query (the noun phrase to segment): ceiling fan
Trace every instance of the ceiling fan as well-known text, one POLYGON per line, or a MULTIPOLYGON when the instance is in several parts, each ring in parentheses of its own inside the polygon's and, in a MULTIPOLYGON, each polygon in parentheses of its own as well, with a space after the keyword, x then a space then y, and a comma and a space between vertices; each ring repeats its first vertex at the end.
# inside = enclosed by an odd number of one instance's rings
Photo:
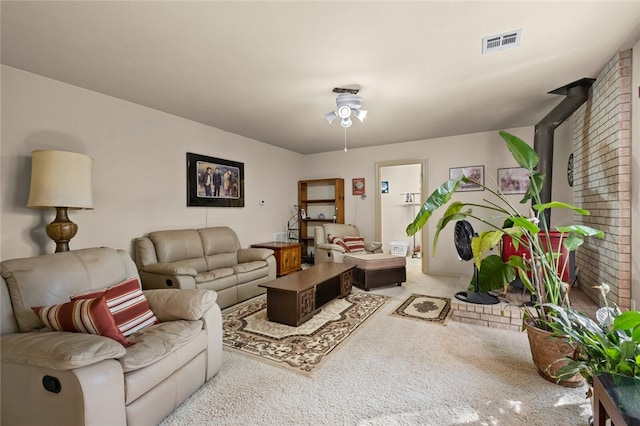
POLYGON ((352 114, 361 122, 363 122, 367 115, 367 111, 361 109, 362 101, 362 96, 357 95, 358 89, 333 88, 333 92, 338 93, 337 100, 336 98, 337 109, 326 114, 325 116, 328 122, 332 123, 338 116, 341 120, 341 126, 348 129, 352 124, 351 116, 352 114))
MULTIPOLYGON (((461 220, 456 222, 454 230, 454 243, 461 261, 473 260, 473 253, 471 244, 473 237, 477 235, 469 222, 465 220, 461 220)), ((500 303, 497 297, 479 291, 478 276, 478 269, 474 263, 474 291, 463 291, 456 293, 455 297, 460 300, 470 303, 487 305, 500 303)))

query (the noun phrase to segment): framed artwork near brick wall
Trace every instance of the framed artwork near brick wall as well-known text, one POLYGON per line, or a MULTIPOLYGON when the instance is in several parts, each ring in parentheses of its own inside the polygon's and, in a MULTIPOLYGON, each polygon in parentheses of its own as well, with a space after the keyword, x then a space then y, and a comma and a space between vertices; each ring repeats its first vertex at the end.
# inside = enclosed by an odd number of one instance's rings
POLYGON ((482 191, 485 189, 480 185, 484 185, 484 165, 478 165, 476 166, 472 166, 449 168, 449 179, 454 179, 464 175, 464 176, 476 182, 467 183, 461 181, 456 192, 478 191, 482 191))
POLYGON ((497 172, 497 179, 499 190, 504 194, 522 194, 526 193, 530 183, 528 170, 524 168, 500 168, 497 172))

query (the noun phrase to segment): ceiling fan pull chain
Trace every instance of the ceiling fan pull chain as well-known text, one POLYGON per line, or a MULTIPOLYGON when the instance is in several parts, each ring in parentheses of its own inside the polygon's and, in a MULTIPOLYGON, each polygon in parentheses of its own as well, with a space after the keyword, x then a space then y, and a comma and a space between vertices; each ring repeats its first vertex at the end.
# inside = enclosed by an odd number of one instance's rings
POLYGON ((347 129, 345 126, 344 131, 344 152, 347 152, 347 129))

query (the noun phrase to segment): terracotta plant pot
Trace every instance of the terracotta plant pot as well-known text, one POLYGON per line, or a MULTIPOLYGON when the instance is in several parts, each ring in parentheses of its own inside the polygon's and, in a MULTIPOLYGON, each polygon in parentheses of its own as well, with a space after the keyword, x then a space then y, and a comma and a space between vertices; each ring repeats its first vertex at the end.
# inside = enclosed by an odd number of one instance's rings
POLYGON ((572 378, 558 381, 555 377, 557 370, 567 365, 566 361, 556 361, 573 355, 574 349, 567 340, 561 337, 553 336, 553 333, 536 327, 529 318, 524 323, 526 329, 533 360, 540 376, 549 381, 558 384, 562 386, 575 388, 583 386, 585 382, 583 377, 579 374, 575 374, 572 378))

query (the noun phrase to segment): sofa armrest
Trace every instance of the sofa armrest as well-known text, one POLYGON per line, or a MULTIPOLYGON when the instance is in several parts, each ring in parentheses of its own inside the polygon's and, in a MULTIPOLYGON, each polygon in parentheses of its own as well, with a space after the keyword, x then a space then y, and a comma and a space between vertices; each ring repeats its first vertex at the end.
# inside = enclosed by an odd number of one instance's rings
POLYGON ((265 260, 270 256, 274 254, 274 250, 263 248, 242 248, 238 250, 238 263, 242 263, 254 261, 265 260))
POLYGON ((370 252, 382 252, 382 242, 366 242, 365 240, 365 251, 370 252))
POLYGON ((156 263, 154 264, 147 265, 141 268, 141 272, 142 271, 149 273, 165 275, 186 275, 195 277, 198 273, 197 270, 190 266, 172 263, 156 263))
POLYGON ((144 290, 143 292, 149 303, 151 309, 160 322, 180 320, 197 320, 201 319, 206 311, 216 304, 217 294, 214 290, 202 290, 190 289, 178 291, 160 289, 158 290, 144 290))
POLYGON ((146 237, 140 237, 134 239, 134 259, 138 270, 140 270, 146 265, 158 263, 155 247, 153 243, 150 238, 146 237))
POLYGON ((220 308, 216 303, 217 293, 212 290, 184 290, 180 291, 164 290, 143 290, 153 312, 160 321, 169 321, 178 319, 195 320, 202 320, 207 334, 208 345, 207 356, 207 368, 206 379, 213 377, 220 369, 222 365, 222 316, 220 308))
POLYGON ((2 388, 2 424, 27 425, 126 425, 125 392, 124 375, 120 362, 115 359, 106 359, 87 366, 66 370, 56 370, 49 368, 3 361, 0 387, 2 388), (45 390, 43 386, 45 379, 49 386, 57 384, 58 393, 52 393, 45 390))
POLYGON ((208 380, 214 376, 222 367, 223 339, 223 330, 222 323, 223 323, 221 311, 217 304, 213 304, 210 309, 204 312, 202 319, 208 338, 207 367, 206 380, 208 380))
POLYGON ((342 253, 346 253, 346 250, 342 247, 336 244, 330 243, 326 243, 322 244, 319 244, 316 248, 316 249, 320 249, 337 251, 342 253))
POLYGON ((53 332, 35 332, 6 334, 1 336, 0 341, 2 348, 1 358, 3 362, 9 362, 17 364, 23 364, 59 370, 67 370, 74 369, 97 363, 106 359, 114 359, 124 356, 126 352, 124 346, 112 339, 101 336, 89 334, 52 331, 53 332))

